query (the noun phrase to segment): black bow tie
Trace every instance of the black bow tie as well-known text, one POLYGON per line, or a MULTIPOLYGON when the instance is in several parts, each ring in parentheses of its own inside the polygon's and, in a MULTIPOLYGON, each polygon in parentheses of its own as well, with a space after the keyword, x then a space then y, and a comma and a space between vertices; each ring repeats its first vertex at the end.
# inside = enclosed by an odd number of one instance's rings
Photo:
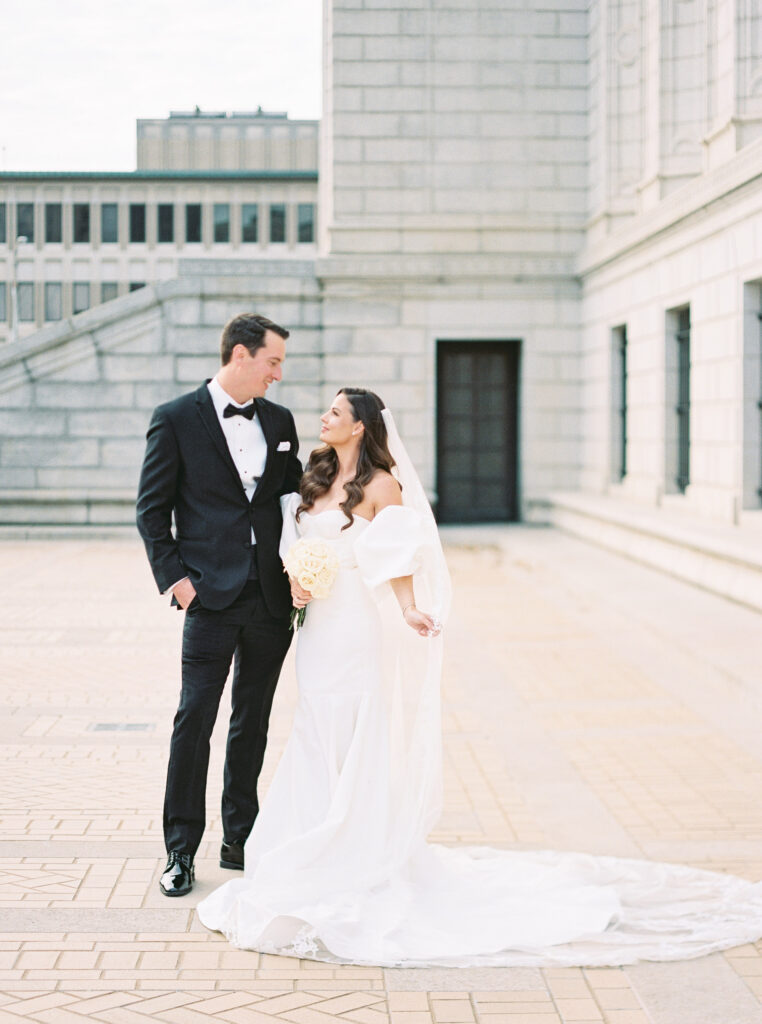
POLYGON ((223 418, 229 418, 238 415, 242 416, 250 420, 252 420, 256 412, 256 407, 254 402, 244 407, 239 407, 232 404, 227 405, 223 412, 223 418))

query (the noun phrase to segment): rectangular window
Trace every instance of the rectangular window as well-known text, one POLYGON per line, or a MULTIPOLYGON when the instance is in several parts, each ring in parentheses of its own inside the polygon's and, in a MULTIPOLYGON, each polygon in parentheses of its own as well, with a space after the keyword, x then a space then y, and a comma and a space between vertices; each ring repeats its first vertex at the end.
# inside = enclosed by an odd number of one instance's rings
POLYGON ((0 324, 5 323, 7 320, 8 309, 7 311, 7 291, 5 282, 0 281, 0 324))
POLYGON ((130 204, 129 210, 130 230, 130 243, 140 243, 145 242, 146 236, 146 208, 145 204, 130 204))
POLYGON ((297 210, 298 218, 298 243, 310 243, 314 242, 315 225, 315 205, 311 203, 300 203, 297 210))
POLYGON ((157 208, 157 239, 159 243, 172 243, 174 240, 174 206, 171 204, 159 204, 157 208))
POLYGON ((744 283, 743 369, 742 376, 742 477, 743 481, 742 504, 743 509, 760 509, 762 505, 762 279, 744 283))
POLYGON ((118 297, 118 286, 117 282, 101 282, 101 303, 107 302, 118 297))
POLYGON ((34 302, 34 283, 24 282, 17 285, 18 318, 19 322, 33 322, 35 319, 34 302))
POLYGON ((105 203, 101 205, 101 239, 102 243, 110 243, 118 241, 118 208, 116 203, 105 203))
POLYGON ((45 239, 46 243, 60 243, 62 240, 62 203, 45 203, 45 239))
POLYGON ((666 393, 665 442, 665 490, 672 493, 685 493, 690 481, 690 381, 691 359, 690 339, 691 331, 689 305, 667 311, 666 319, 665 374, 666 393))
POLYGON ((145 282, 129 282, 129 292, 133 292, 141 289, 145 287, 145 282))
POLYGON ((62 287, 61 283, 46 283, 44 294, 44 316, 46 321, 57 321, 62 319, 62 287))
POLYGON ((612 341, 611 387, 612 411, 611 479, 616 482, 621 481, 627 473, 627 419, 628 415, 627 400, 627 329, 625 324, 612 329, 611 335, 612 341))
POLYGON ((678 465, 677 486, 680 493, 684 493, 690 481, 690 321, 690 308, 686 307, 678 311, 678 329, 676 335, 678 350, 678 400, 677 404, 678 424, 678 465))
POLYGON ((242 204, 242 241, 256 243, 258 239, 258 208, 257 204, 242 204))
POLYGON ((185 213, 185 238, 187 243, 196 242, 201 242, 201 204, 186 204, 185 213))
POLYGON ((757 373, 756 388, 758 416, 757 453, 757 461, 759 473, 758 478, 759 485, 756 492, 760 504, 762 504, 762 289, 760 289, 760 307, 756 315, 757 322, 756 341, 756 369, 757 373))
POLYGON ((286 240, 286 209, 285 204, 271 204, 270 209, 270 243, 284 243, 286 240))
POLYGON ((16 233, 17 237, 24 236, 29 243, 34 241, 34 203, 19 203, 17 206, 17 228, 16 233))
POLYGON ((213 208, 214 238, 214 242, 229 242, 230 238, 230 208, 229 204, 222 204, 216 203, 213 208))
POLYGON ((77 314, 90 308, 90 284, 87 282, 75 282, 73 286, 73 313, 77 314))
POLYGON ((0 203, 0 244, 5 244, 7 241, 7 208, 5 203, 0 203))
POLYGON ((73 206, 73 241, 76 243, 90 243, 90 206, 86 203, 75 203, 73 206))

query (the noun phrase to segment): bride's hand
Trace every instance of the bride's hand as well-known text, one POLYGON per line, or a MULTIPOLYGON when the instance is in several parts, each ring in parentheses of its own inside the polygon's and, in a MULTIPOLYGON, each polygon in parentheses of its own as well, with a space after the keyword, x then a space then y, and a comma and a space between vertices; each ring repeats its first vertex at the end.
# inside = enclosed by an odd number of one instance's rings
POLYGON ((294 577, 289 576, 289 580, 291 589, 292 601, 295 608, 304 608, 313 598, 311 593, 301 587, 294 577))
POLYGON ((412 605, 404 610, 404 618, 406 623, 417 632, 419 636, 426 637, 433 637, 438 636, 441 632, 441 623, 430 615, 419 610, 412 605))

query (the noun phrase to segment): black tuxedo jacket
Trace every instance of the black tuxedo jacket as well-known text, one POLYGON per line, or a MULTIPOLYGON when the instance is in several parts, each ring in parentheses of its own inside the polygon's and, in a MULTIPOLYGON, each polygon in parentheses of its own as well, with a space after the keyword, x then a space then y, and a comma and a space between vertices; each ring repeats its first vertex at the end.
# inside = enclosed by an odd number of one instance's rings
POLYGON ((291 411, 264 399, 254 399, 267 446, 265 469, 251 501, 247 499, 205 382, 196 390, 155 409, 147 434, 147 446, 140 479, 137 506, 137 523, 159 591, 164 592, 187 575, 191 580, 204 607, 217 611, 230 605, 240 593, 248 577, 251 561, 251 526, 256 536, 256 562, 266 607, 273 616, 287 616, 291 607, 290 589, 278 552, 282 523, 279 496, 298 489, 302 468, 297 456, 298 440, 291 411), (177 533, 171 533, 173 512, 177 533))

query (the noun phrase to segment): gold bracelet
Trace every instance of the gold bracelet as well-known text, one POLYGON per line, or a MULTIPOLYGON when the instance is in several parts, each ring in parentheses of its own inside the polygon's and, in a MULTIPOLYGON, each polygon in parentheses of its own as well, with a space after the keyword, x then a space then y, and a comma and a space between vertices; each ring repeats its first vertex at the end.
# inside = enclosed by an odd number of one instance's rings
POLYGON ((404 618, 406 611, 410 609, 411 608, 415 608, 415 606, 414 602, 406 606, 402 611, 403 618, 404 618))

